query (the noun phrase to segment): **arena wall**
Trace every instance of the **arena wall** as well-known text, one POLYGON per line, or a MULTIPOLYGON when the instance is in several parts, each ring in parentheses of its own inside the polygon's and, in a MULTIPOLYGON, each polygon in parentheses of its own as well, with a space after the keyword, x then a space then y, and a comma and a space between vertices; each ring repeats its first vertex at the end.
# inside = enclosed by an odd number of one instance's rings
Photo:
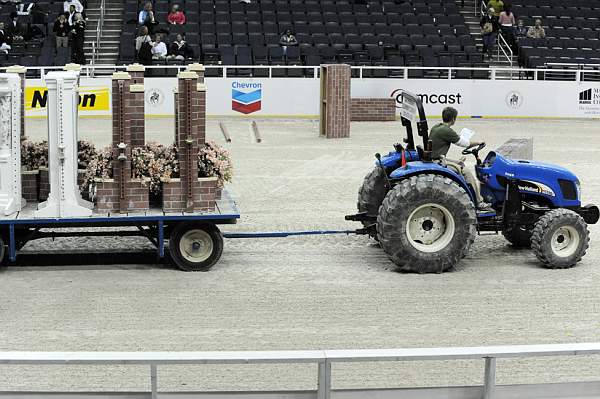
MULTIPOLYGON (((428 115, 438 116, 446 105, 456 107, 462 117, 555 118, 600 118, 600 83, 592 82, 511 80, 369 79, 352 79, 352 98, 395 98, 401 89, 414 92, 421 96, 428 115)), ((234 78, 206 78, 207 94, 207 115, 212 116, 233 116, 257 118, 266 117, 317 117, 319 110, 319 80, 308 78, 274 78, 270 79, 234 78)), ((111 114, 110 93, 110 78, 81 78, 80 117, 92 117, 107 116, 111 114)), ((145 108, 147 117, 168 117, 174 115, 173 92, 177 83, 176 78, 146 78, 145 83, 145 108)), ((44 82, 39 79, 27 80, 26 99, 26 117, 44 117, 46 112, 44 106, 44 82)))

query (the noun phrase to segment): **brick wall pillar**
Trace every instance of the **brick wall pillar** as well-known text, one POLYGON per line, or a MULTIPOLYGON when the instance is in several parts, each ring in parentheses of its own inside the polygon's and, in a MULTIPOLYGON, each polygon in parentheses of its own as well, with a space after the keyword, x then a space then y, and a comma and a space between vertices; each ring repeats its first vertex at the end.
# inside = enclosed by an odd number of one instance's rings
MULTIPOLYGON (((148 187, 144 187, 143 183, 132 179, 131 165, 132 149, 132 140, 131 129, 133 120, 143 119, 143 107, 141 108, 132 100, 139 92, 139 86, 133 83, 130 75, 126 72, 117 72, 112 75, 112 101, 113 111, 112 115, 113 123, 112 148, 113 162, 113 176, 115 184, 115 190, 118 194, 118 201, 111 201, 115 211, 123 213, 148 209, 148 187)), ((98 194, 99 201, 103 200, 98 194)))
POLYGON ((131 125, 130 129, 131 133, 131 145, 134 147, 141 147, 145 145, 145 108, 144 78, 145 66, 138 64, 134 64, 127 67, 127 71, 131 77, 131 85, 130 90, 132 94, 130 101, 130 106, 136 108, 135 112, 131 114, 131 125))
POLYGON ((185 211, 190 212, 194 210, 194 193, 198 176, 197 155, 199 150, 200 130, 200 115, 199 111, 200 93, 197 89, 198 83, 198 75, 194 72, 186 71, 178 73, 178 102, 177 106, 178 110, 177 115, 178 120, 177 124, 178 128, 176 144, 179 150, 179 160, 181 181, 181 185, 184 197, 185 211))
POLYGON ((198 143, 199 147, 203 146, 206 141, 206 87, 204 83, 204 77, 205 69, 202 64, 195 63, 188 65, 187 70, 196 73, 198 77, 196 88, 198 92, 198 104, 197 108, 198 116, 198 143))
POLYGON ((349 65, 342 64, 340 65, 325 65, 321 67, 321 91, 320 124, 320 135, 327 138, 346 138, 350 136, 350 115, 351 95, 350 91, 351 73, 351 69, 349 65))
POLYGON ((6 70, 7 73, 14 73, 19 75, 21 83, 21 102, 20 125, 20 133, 21 141, 27 140, 25 133, 25 99, 26 77, 26 68, 18 65, 10 66, 6 70))

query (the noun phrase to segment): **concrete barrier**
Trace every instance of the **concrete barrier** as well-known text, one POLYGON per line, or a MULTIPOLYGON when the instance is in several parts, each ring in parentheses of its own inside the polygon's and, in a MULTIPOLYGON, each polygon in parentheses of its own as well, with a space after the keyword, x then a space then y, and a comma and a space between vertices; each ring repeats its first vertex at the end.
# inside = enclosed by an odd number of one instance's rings
POLYGON ((524 159, 529 160, 533 159, 533 138, 512 138, 500 145, 495 151, 506 157, 514 159, 524 159))

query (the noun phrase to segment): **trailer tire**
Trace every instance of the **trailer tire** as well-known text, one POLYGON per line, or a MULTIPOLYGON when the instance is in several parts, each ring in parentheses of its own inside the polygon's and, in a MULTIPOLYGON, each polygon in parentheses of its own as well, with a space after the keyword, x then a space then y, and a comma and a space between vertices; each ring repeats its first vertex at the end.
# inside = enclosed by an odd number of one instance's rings
POLYGON ((531 241, 532 243, 532 249, 537 258, 543 263, 545 268, 558 269, 571 268, 579 262, 585 254, 589 246, 590 239, 587 224, 581 216, 573 211, 562 208, 547 211, 535 224, 531 241))
POLYGON ((178 268, 184 271, 208 271, 220 259, 223 249, 223 237, 220 231, 216 225, 208 223, 199 223, 189 222, 187 223, 181 223, 175 226, 171 233, 169 241, 169 248, 172 260, 178 268))
POLYGON ((466 255, 476 236, 476 212, 468 193, 451 179, 440 175, 426 174, 410 177, 400 182, 387 194, 379 211, 377 227, 379 241, 384 250, 400 271, 422 273, 441 273, 451 269, 466 255))
POLYGON ((516 248, 530 248, 531 244, 532 230, 528 230, 521 228, 523 227, 515 226, 508 229, 503 230, 502 234, 505 238, 508 241, 516 248))
MULTIPOLYGON (((360 213, 366 212, 370 216, 377 217, 381 205, 387 193, 387 190, 385 186, 385 179, 381 167, 375 167, 370 173, 365 176, 362 186, 359 190, 358 197, 357 208, 360 213)), ((372 223, 363 221, 362 224, 366 227, 372 223)), ((376 233, 371 234, 371 236, 376 239, 376 233)))

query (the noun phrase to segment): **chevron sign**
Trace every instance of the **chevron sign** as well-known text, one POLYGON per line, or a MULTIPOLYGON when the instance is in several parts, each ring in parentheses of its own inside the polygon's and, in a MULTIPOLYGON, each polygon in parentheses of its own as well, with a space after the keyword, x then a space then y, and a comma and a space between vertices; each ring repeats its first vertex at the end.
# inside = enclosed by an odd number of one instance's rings
POLYGON ((245 114, 249 114, 261 110, 262 88, 262 83, 254 83, 232 82, 232 110, 238 112, 245 114))

